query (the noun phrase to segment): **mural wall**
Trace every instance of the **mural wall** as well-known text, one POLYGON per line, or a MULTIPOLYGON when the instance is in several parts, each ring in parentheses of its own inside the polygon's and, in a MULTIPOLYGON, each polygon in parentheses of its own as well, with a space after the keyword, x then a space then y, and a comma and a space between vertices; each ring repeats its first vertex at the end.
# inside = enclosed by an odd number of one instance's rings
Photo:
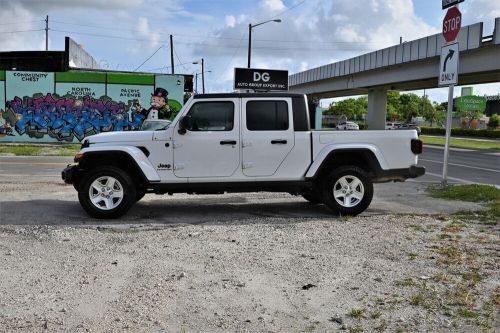
POLYGON ((67 72, 40 72, 0 71, 0 142, 79 142, 86 136, 102 132, 136 130, 140 127, 145 118, 150 105, 152 95, 159 90, 168 92, 167 101, 168 107, 174 115, 182 108, 184 91, 184 77, 179 75, 131 74, 132 73, 71 71, 67 72))

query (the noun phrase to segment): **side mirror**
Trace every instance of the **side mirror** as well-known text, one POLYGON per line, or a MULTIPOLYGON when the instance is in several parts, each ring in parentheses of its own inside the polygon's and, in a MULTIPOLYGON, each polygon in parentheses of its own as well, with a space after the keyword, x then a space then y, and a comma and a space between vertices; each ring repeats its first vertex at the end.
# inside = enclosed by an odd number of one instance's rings
POLYGON ((189 127, 190 119, 188 116, 184 116, 179 120, 179 124, 178 133, 182 135, 186 134, 187 130, 189 127))

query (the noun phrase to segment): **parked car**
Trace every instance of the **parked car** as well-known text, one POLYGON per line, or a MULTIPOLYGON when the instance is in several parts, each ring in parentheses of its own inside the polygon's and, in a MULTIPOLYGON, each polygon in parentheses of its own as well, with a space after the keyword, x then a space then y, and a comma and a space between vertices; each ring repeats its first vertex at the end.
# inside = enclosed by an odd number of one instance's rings
POLYGON ((336 128, 339 130, 359 130, 359 125, 353 122, 347 121, 348 122, 343 122, 338 124, 336 128))
POLYGON ((395 129, 402 130, 414 129, 416 130, 418 135, 422 134, 421 133, 421 131, 420 127, 413 123, 403 123, 405 124, 401 124, 398 128, 395 129))
POLYGON ((216 94, 196 94, 188 100, 171 124, 163 130, 110 132, 86 137, 72 164, 63 170, 61 178, 77 190, 80 203, 89 216, 100 218, 116 218, 124 214, 147 193, 162 194, 184 193, 195 194, 222 194, 226 192, 285 192, 298 195, 315 204, 324 204, 336 214, 357 216, 369 206, 373 196, 373 183, 404 180, 424 175, 426 169, 418 164, 418 156, 422 151, 422 142, 414 131, 360 131, 347 134, 340 131, 317 131, 310 128, 307 95, 284 93, 220 93, 216 94))
POLYGON ((388 130, 393 130, 399 128, 400 125, 401 127, 401 123, 399 122, 386 122, 386 124, 385 129, 388 130))

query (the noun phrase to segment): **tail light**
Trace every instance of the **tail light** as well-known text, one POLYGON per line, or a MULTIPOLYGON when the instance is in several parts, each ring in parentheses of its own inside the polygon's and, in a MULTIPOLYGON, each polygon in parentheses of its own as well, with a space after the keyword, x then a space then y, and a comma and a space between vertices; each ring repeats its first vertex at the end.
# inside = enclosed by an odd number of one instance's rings
POLYGON ((411 142, 411 151, 415 154, 421 154, 423 151, 423 143, 421 140, 417 139, 412 139, 411 142))

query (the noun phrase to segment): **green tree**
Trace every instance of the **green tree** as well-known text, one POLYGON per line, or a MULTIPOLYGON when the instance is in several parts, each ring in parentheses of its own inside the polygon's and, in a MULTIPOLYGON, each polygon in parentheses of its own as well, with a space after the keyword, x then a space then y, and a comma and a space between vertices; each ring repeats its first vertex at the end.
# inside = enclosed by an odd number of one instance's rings
POLYGON ((402 115, 401 110, 401 96, 399 92, 397 91, 389 91, 387 94, 387 114, 386 119, 391 120, 397 120, 401 119, 402 115))
POLYGON ((409 94, 404 94, 400 95, 401 108, 401 112, 404 120, 409 121, 413 118, 421 115, 421 98, 415 94, 411 93, 409 94))
POLYGON ((438 116, 438 112, 435 107, 434 103, 433 103, 428 99, 426 95, 421 98, 421 114, 426 120, 426 121, 430 122, 430 125, 433 126, 433 123, 437 121, 438 116))
POLYGON ((341 116, 345 116, 349 119, 361 119, 367 111, 367 97, 363 96, 356 99, 352 98, 342 100, 337 102, 333 102, 325 113, 326 114, 341 116))

